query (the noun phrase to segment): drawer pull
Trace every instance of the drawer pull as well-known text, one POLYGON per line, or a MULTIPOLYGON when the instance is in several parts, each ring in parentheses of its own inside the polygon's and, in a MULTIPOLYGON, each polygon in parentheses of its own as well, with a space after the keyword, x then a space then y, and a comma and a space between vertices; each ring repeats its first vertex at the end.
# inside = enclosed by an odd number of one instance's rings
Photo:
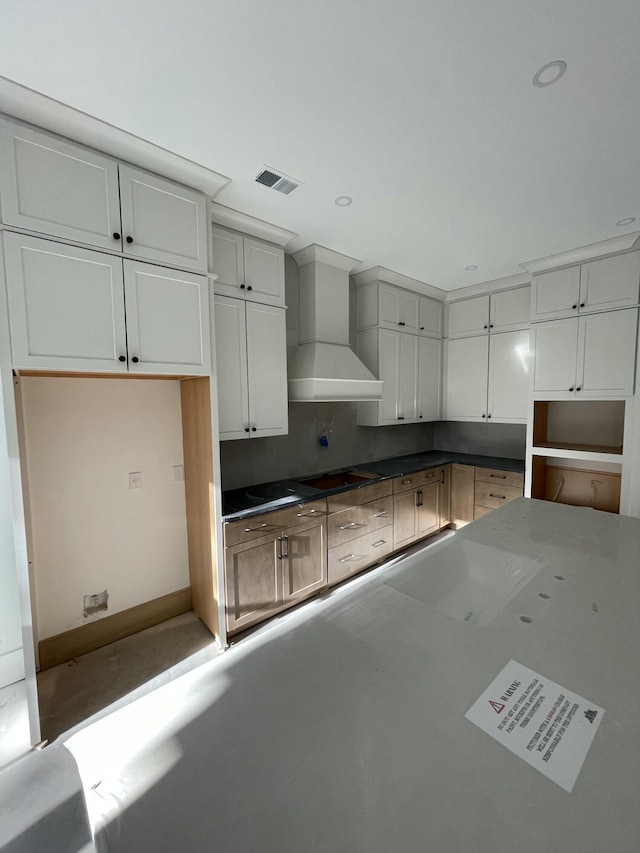
POLYGON ((506 475, 502 475, 490 474, 490 478, 500 479, 505 480, 503 479, 507 479, 507 477, 506 475))
POLYGON ((506 496, 490 493, 489 496, 493 498, 505 500, 506 498, 506 496))
POLYGON ((433 478, 437 476, 435 473, 429 473, 426 478, 428 479, 433 478))
POLYGON ((382 511, 378 513, 377 513, 372 516, 373 518, 377 518, 386 516, 389 513, 386 511, 382 511))
POLYGON ((244 528, 244 532, 254 532, 265 529, 271 527, 275 527, 275 525, 271 525, 267 523, 263 523, 255 527, 251 528, 253 527, 244 528))
POLYGON ((344 525, 342 525, 338 528, 341 530, 346 530, 359 528, 368 526, 365 524, 358 523, 354 522, 344 525))
POLYGON ((372 547, 378 547, 382 545, 386 544, 386 540, 382 539, 372 544, 372 547))
POLYGON ((365 558, 366 555, 357 555, 352 554, 340 559, 338 562, 343 563, 360 560, 365 558))
POLYGON ((315 509, 309 510, 311 511, 301 513, 297 513, 297 517, 306 517, 313 516, 319 514, 319 511, 315 509))
POLYGON ((413 482, 412 481, 411 479, 404 479, 406 480, 402 480, 402 484, 405 485, 409 485, 413 482))

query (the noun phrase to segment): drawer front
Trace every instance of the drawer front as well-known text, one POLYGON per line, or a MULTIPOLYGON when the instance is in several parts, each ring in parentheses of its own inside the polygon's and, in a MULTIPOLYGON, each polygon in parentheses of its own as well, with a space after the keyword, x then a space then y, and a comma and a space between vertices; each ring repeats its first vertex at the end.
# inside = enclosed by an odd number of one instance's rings
POLYGON ((328 556, 328 584, 334 584, 346 578, 379 561, 393 551, 393 526, 389 525, 381 529, 355 539, 342 545, 329 549, 328 556))
POLYGON ((522 489, 511 486, 504 486, 497 482, 495 483, 476 482, 475 487, 475 504, 493 509, 497 508, 505 504, 522 496, 522 489))
POLYGON ((275 533, 282 529, 300 524, 318 517, 326 518, 326 499, 322 499, 289 507, 258 515, 242 520, 224 523, 224 546, 229 547, 268 534, 275 533))
POLYGON ((349 509, 355 506, 379 499, 392 494, 392 480, 388 480, 377 482, 328 497, 328 512, 331 513, 349 509))
POLYGON ((335 513, 328 517, 328 547, 332 548, 386 526, 393 522, 393 496, 389 495, 381 499, 335 513))
POLYGON ((397 494, 437 482, 444 482, 443 468, 437 468, 415 472, 402 477, 395 478, 393 481, 393 493, 397 494))
POLYGON ((513 487, 523 490, 524 484, 524 474, 522 473, 475 467, 475 480, 478 481, 513 487))

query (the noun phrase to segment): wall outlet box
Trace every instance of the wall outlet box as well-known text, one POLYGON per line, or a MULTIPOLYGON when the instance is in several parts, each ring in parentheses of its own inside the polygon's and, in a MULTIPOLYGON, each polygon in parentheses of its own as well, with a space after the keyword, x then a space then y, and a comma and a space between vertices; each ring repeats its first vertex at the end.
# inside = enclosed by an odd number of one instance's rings
POLYGON ((133 490, 142 489, 142 472, 129 472, 129 490, 133 490))

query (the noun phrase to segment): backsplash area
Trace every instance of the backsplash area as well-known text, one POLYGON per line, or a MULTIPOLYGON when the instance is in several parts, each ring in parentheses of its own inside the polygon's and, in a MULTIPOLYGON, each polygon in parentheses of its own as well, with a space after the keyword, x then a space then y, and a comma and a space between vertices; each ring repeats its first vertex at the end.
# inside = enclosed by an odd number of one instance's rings
POLYGON ((433 423, 379 427, 359 427, 356 422, 356 403, 289 403, 289 434, 284 436, 222 442, 220 447, 223 491, 248 485, 315 474, 390 457, 433 449, 433 423), (320 446, 320 439, 326 433, 329 447, 320 446))
POLYGON ((434 449, 463 453, 500 456, 508 458, 525 459, 526 437, 526 424, 516 424, 456 422, 437 422, 432 424, 434 431, 434 449))

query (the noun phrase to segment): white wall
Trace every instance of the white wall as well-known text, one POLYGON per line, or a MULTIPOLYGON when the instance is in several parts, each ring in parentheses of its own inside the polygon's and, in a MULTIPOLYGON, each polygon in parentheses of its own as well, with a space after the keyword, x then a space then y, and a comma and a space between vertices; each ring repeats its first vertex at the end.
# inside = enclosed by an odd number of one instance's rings
POLYGON ((37 633, 40 640, 84 624, 83 596, 109 589, 108 611, 87 618, 101 618, 190 585, 188 571, 184 482, 174 482, 172 467, 183 463, 180 393, 179 381, 155 380, 26 377, 22 379, 26 460, 32 528, 32 548, 37 606, 37 633), (129 472, 142 471, 143 489, 129 491, 129 472))

